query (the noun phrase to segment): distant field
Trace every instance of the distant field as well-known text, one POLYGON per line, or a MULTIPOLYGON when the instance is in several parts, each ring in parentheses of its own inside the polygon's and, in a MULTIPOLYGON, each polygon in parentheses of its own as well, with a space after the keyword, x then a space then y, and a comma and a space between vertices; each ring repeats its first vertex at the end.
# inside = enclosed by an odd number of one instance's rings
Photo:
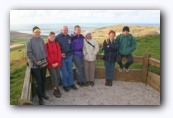
MULTIPOLYGON (((129 26, 131 34, 132 34, 136 37, 141 37, 149 35, 149 36, 152 35, 156 35, 160 34, 160 27, 154 26, 129 26)), ((123 25, 114 25, 116 26, 111 26, 105 27, 98 29, 90 31, 92 32, 93 39, 94 38, 99 42, 97 43, 102 43, 104 40, 108 38, 108 32, 111 30, 117 31, 116 32, 117 35, 121 33, 123 28, 123 25)))
MULTIPOLYGON (((13 31, 11 31, 10 34, 10 44, 26 44, 26 41, 34 35, 31 34, 21 33, 13 31)), ((47 36, 42 35, 41 37, 45 40, 47 40, 47 36)))
MULTIPOLYGON (((31 37, 33 35, 30 35, 22 33, 14 32, 10 32, 10 43, 13 44, 24 44, 21 46, 10 49, 10 104, 17 104, 18 101, 20 97, 22 88, 23 86, 23 82, 25 74, 26 65, 26 61, 25 46, 27 39, 31 37)), ((151 57, 153 57, 157 59, 160 59, 160 34, 159 36, 156 30, 160 28, 155 27, 135 26, 137 27, 133 26, 135 27, 131 27, 131 32, 135 34, 135 36, 137 44, 137 48, 134 52, 133 55, 136 56, 142 56, 145 54, 151 54, 151 57), (142 32, 143 30, 143 34, 142 32)), ((120 25, 118 26, 113 26, 102 28, 92 31, 93 32, 93 36, 100 44, 100 49, 99 53, 101 53, 102 44, 103 40, 107 38, 108 36, 108 31, 111 29, 115 30, 115 28, 117 32, 120 33, 122 29, 122 26, 120 25)), ((149 70, 158 74, 160 74, 160 69, 151 66, 149 69, 149 70)), ((142 64, 138 63, 136 63, 132 65, 131 68, 142 68, 142 64)), ((98 66, 104 66, 103 61, 97 61, 96 64, 98 66)), ((47 40, 47 36, 42 36, 45 41, 47 40)), ((116 63, 116 68, 118 68, 118 66, 116 63)))

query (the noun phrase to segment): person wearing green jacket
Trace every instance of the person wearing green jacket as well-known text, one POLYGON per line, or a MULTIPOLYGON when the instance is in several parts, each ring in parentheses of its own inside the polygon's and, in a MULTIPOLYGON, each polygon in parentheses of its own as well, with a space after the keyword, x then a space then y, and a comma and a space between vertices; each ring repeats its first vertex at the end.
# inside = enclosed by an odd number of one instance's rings
POLYGON ((133 63, 133 59, 132 52, 135 51, 136 47, 136 41, 133 35, 129 33, 130 31, 128 26, 124 26, 123 29, 123 33, 118 35, 116 38, 116 40, 120 42, 120 45, 118 50, 117 63, 118 63, 120 67, 119 72, 122 72, 123 70, 124 67, 125 69, 126 70, 124 71, 129 72, 129 66, 133 63), (127 62, 123 65, 122 60, 123 57, 126 57, 127 58, 127 62))

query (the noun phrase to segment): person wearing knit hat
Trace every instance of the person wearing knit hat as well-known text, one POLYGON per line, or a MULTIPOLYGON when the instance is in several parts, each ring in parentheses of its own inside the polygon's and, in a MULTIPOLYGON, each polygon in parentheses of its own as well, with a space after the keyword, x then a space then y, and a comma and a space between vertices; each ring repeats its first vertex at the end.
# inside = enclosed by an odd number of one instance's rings
POLYGON ((44 103, 43 99, 48 99, 48 97, 45 92, 45 85, 46 75, 46 71, 47 67, 39 68, 40 67, 40 63, 42 60, 46 60, 46 51, 44 43, 44 41, 40 36, 40 34, 41 32, 39 27, 36 26, 32 29, 33 33, 33 37, 32 37, 27 41, 26 48, 26 53, 28 60, 29 67, 31 68, 31 73, 33 77, 35 82, 34 82, 35 84, 36 92, 38 96, 39 101, 39 105, 44 105, 44 103))
POLYGON ((35 26, 33 29, 34 36, 38 38, 40 37, 40 35, 41 31, 39 27, 35 26))
POLYGON ((133 59, 132 52, 134 52, 136 48, 136 41, 133 35, 129 33, 130 31, 129 27, 128 26, 124 26, 122 32, 122 34, 118 35, 116 38, 116 40, 120 42, 120 46, 118 50, 117 63, 118 63, 120 67, 119 72, 122 72, 123 70, 124 67, 125 69, 126 70, 124 71, 129 72, 129 66, 133 63, 133 59), (127 62, 123 65, 122 60, 123 57, 126 57, 127 58, 127 62))
POLYGON ((86 80, 86 84, 89 85, 94 86, 94 82, 95 70, 95 64, 96 56, 99 50, 99 46, 96 40, 92 38, 92 35, 90 31, 86 31, 85 34, 84 46, 83 50, 84 58, 84 72, 86 80))
POLYGON ((124 26, 123 28, 123 32, 126 31, 130 32, 129 27, 128 26, 124 26))

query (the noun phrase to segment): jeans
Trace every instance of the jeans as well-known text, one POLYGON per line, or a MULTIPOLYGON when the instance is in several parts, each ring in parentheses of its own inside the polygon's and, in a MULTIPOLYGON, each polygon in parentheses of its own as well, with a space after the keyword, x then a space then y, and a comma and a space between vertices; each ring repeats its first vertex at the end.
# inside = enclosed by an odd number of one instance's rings
POLYGON ((50 68, 48 69, 51 77, 52 85, 54 87, 58 87, 60 80, 60 73, 59 75, 60 71, 59 68, 50 68))
POLYGON ((115 62, 113 62, 105 60, 104 63, 105 69, 105 73, 106 79, 112 80, 114 77, 114 76, 115 62))
POLYGON ((31 73, 34 78, 34 82, 36 90, 36 92, 38 96, 39 99, 42 99, 43 95, 45 91, 46 76, 46 70, 47 68, 46 67, 41 69, 37 68, 31 68, 31 73))
POLYGON ((62 65, 60 69, 61 80, 62 82, 63 87, 65 87, 70 86, 74 84, 73 74, 72 63, 72 57, 74 56, 69 56, 66 58, 62 58, 62 65))
POLYGON ((85 82, 86 80, 85 79, 83 67, 84 59, 79 57, 75 55, 74 54, 73 59, 74 63, 76 67, 76 72, 77 82, 82 83, 80 82, 85 82))
POLYGON ((118 54, 117 59, 117 63, 119 64, 120 68, 126 67, 124 68, 128 69, 129 67, 133 62, 133 58, 132 54, 127 55, 124 55, 118 54), (125 56, 127 59, 127 61, 124 65, 123 67, 122 58, 125 56))

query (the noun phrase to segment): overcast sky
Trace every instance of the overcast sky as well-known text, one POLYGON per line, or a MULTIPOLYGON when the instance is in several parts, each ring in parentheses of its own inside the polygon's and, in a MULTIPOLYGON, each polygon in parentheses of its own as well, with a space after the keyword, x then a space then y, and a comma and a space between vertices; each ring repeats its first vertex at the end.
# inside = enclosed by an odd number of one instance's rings
POLYGON ((10 13, 10 24, 29 24, 48 23, 123 23, 124 20, 124 23, 155 23, 160 24, 160 10, 11 10, 10 13))

